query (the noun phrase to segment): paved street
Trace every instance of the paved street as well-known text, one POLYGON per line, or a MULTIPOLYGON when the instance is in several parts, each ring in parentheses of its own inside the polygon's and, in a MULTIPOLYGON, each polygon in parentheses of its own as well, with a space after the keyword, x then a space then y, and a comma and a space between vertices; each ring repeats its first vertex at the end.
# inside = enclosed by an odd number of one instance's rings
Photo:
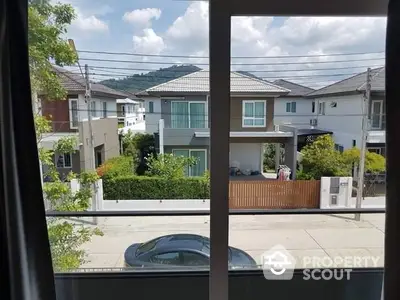
MULTIPOLYGON (((362 222, 354 221, 354 215, 309 215, 265 216, 230 216, 229 245, 245 250, 259 263, 263 252, 278 244, 283 245, 297 260, 297 267, 306 267, 304 257, 331 258, 342 257, 379 257, 376 266, 383 266, 384 226, 384 215, 362 215, 362 222)), ((209 216, 159 217, 121 217, 99 218, 99 226, 104 233, 104 237, 94 237, 91 242, 85 245, 88 255, 89 262, 82 267, 91 268, 110 268, 123 266, 123 253, 130 244, 136 242, 143 242, 161 235, 176 233, 192 233, 209 236, 209 216)), ((367 260, 365 267, 372 267, 376 264, 371 260, 367 260)), ((340 263, 336 266, 341 267, 340 263)))

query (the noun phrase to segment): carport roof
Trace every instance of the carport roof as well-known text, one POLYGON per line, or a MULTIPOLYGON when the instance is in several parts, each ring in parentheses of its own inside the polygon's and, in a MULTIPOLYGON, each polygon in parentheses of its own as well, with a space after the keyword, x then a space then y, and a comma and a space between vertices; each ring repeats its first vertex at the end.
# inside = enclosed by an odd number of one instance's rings
POLYGON ((333 132, 331 131, 322 130, 318 129, 308 128, 301 128, 297 130, 298 134, 296 135, 301 136, 318 135, 333 134, 333 132))

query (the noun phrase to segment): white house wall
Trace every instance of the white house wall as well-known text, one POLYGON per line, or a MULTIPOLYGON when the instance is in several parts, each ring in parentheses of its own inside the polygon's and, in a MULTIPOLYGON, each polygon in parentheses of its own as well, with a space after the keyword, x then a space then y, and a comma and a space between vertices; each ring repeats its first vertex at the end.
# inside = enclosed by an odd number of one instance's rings
POLYGON ((151 134, 157 132, 158 132, 158 127, 159 121, 161 118, 161 99, 157 97, 146 97, 145 102, 145 116, 146 128, 146 132, 151 134), (149 103, 153 101, 153 113, 149 112, 149 103))
MULTIPOLYGON (((108 98, 103 98, 99 99, 99 98, 92 97, 91 101, 96 103, 96 117, 102 117, 103 115, 103 102, 107 102, 107 117, 115 117, 117 116, 117 112, 116 99, 108 98)), ((79 94, 81 95, 78 95, 78 99, 79 121, 84 121, 82 120, 88 119, 87 109, 88 109, 86 101, 85 103, 85 98, 83 94, 79 94)))
POLYGON ((230 166, 233 166, 234 162, 238 162, 240 170, 246 170, 257 171, 262 172, 261 165, 262 167, 262 144, 258 143, 230 143, 230 166))
POLYGON ((362 123, 362 102, 363 100, 362 95, 345 95, 347 96, 327 97, 316 98, 316 111, 318 112, 319 103, 326 102, 325 107, 325 115, 318 114, 317 118, 318 122, 317 128, 319 129, 332 131, 336 143, 342 146, 346 149, 353 147, 353 140, 356 140, 356 144, 358 147, 361 143, 362 123), (330 103, 335 102, 337 103, 337 107, 332 107, 330 103))
POLYGON ((279 97, 275 98, 274 107, 274 123, 279 125, 280 124, 291 124, 295 126, 308 126, 310 123, 310 119, 313 118, 312 108, 312 104, 313 100, 311 99, 306 99, 299 97, 279 97), (294 113, 290 112, 286 112, 286 102, 296 102, 296 112, 294 113))

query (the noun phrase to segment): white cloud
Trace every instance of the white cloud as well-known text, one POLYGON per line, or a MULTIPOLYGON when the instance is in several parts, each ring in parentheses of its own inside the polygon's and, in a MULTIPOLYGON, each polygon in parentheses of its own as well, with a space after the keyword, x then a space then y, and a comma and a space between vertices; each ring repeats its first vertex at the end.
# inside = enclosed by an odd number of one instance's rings
POLYGON ((164 50, 165 46, 163 38, 159 36, 155 33, 153 29, 149 28, 145 28, 147 29, 143 29, 143 35, 141 36, 133 36, 134 52, 140 53, 151 54, 159 54, 164 50))
POLYGON ((161 16, 161 10, 157 8, 147 8, 143 9, 137 9, 130 12, 126 12, 123 17, 123 21, 136 25, 140 27, 145 28, 151 27, 151 23, 152 19, 158 20, 161 16))
POLYGON ((77 19, 73 21, 72 25, 77 27, 79 29, 84 31, 99 32, 103 32, 108 31, 109 28, 107 23, 99 19, 95 16, 94 15, 86 17, 82 16, 84 15, 78 15, 77 19))

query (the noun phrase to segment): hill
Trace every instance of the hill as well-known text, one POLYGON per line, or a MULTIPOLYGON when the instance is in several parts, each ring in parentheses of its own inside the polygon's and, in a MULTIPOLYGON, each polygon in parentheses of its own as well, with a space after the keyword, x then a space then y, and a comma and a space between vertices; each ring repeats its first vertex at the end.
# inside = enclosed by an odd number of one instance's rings
MULTIPOLYGON (((177 78, 191 73, 201 70, 200 68, 194 65, 173 65, 173 66, 146 73, 138 74, 131 75, 121 79, 110 79, 102 81, 100 83, 114 89, 119 90, 123 90, 132 92, 136 92, 141 91, 146 89, 163 83, 177 78)), ((260 79, 253 74, 246 71, 237 71, 237 72, 247 76, 260 79)))
POLYGON ((123 90, 135 92, 143 90, 163 83, 185 75, 201 70, 199 67, 192 65, 175 65, 166 68, 162 68, 156 71, 152 71, 147 73, 137 74, 120 79, 110 79, 102 81, 100 83, 114 89, 119 90, 123 90))

